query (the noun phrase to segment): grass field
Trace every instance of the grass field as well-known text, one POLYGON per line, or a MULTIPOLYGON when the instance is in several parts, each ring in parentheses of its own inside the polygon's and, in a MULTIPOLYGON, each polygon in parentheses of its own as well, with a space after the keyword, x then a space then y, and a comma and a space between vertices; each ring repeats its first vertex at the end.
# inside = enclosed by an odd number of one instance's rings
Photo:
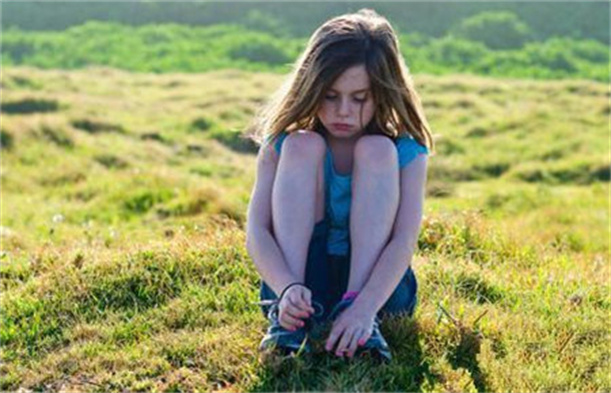
POLYGON ((394 361, 381 367, 366 361, 345 362, 319 353, 310 358, 265 357, 256 351, 267 322, 254 303, 258 300, 258 275, 245 249, 245 214, 254 180, 255 147, 238 136, 257 108, 282 81, 278 75, 230 70, 199 74, 136 74, 105 68, 68 71, 7 68, 2 77, 1 343, 0 389, 111 391, 260 391, 283 390, 384 391, 611 391, 609 216, 609 86, 586 80, 540 81, 482 78, 464 75, 442 76, 414 75, 437 142, 437 154, 431 157, 424 222, 413 264, 420 283, 420 303, 414 318, 385 319, 381 329, 393 349, 394 361))

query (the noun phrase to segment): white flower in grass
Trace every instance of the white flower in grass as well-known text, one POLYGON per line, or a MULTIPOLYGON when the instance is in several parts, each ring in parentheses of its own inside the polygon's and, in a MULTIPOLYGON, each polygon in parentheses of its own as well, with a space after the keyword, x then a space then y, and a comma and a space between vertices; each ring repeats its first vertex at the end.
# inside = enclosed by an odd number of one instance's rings
POLYGON ((9 237, 13 235, 14 235, 14 233, 10 228, 2 226, 0 226, 0 237, 9 237))
POLYGON ((57 224, 63 222, 65 218, 64 217, 62 214, 55 214, 52 219, 52 222, 57 224))

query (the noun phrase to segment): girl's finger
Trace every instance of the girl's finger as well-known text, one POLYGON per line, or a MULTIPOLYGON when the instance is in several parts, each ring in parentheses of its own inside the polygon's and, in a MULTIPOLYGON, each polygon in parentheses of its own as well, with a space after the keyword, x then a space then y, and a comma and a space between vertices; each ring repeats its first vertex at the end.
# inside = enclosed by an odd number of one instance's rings
POLYGON ((331 351, 335 346, 336 341, 338 340, 343 332, 344 329, 339 327, 335 326, 332 330, 328 339, 326 343, 325 348, 327 351, 331 351))
POLYGON ((298 302, 297 303, 299 308, 303 311, 307 313, 308 315, 314 312, 314 311, 310 305, 302 298, 299 298, 298 302))
POLYGON ((300 309, 301 308, 297 305, 295 300, 293 300, 293 295, 290 291, 282 298, 281 303, 285 309, 286 308, 300 309))
POLYGON ((358 343, 363 334, 362 335, 363 329, 357 329, 352 337, 351 341, 350 342, 347 347, 347 351, 348 357, 352 358, 354 355, 358 346, 358 343))
POLYGON ((315 311, 313 307, 312 308, 311 293, 309 290, 305 290, 301 292, 302 301, 303 301, 305 306, 310 313, 314 313, 315 311))
POLYGON ((285 312, 284 312, 280 314, 279 321, 282 327, 286 328, 285 329, 293 331, 303 326, 303 321, 300 320, 296 318, 285 312))
POLYGON ((368 331, 364 331, 361 335, 357 342, 358 346, 364 346, 368 340, 371 335, 372 334, 368 331))
POLYGON ((292 314, 301 318, 308 318, 310 314, 309 313, 306 308, 302 305, 300 298, 299 297, 299 301, 293 301, 290 297, 289 300, 289 306, 291 310, 292 308, 292 314))
POLYGON ((344 332, 340 340, 336 350, 335 352, 337 356, 343 356, 344 353, 348 352, 348 347, 350 343, 351 342, 355 332, 352 328, 347 328, 344 332))
POLYGON ((306 319, 310 316, 309 315, 308 313, 303 311, 299 308, 291 304, 288 304, 284 309, 284 311, 291 315, 293 318, 302 319, 306 319))

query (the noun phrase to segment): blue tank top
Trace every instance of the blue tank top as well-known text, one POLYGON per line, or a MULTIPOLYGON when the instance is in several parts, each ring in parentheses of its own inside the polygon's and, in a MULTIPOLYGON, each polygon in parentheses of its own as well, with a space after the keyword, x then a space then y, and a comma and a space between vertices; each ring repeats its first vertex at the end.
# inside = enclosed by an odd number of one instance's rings
MULTIPOLYGON (((349 223, 351 200, 351 191, 352 175, 341 175, 336 172, 334 166, 332 153, 330 148, 327 144, 326 156, 324 166, 326 209, 326 217, 329 227, 327 246, 327 253, 331 255, 338 255, 343 256, 347 255, 349 248, 349 223)), ((420 154, 428 154, 428 149, 410 136, 403 136, 396 139, 395 144, 397 148, 400 169, 404 167, 420 154)), ((284 132, 279 135, 274 146, 278 155, 280 155, 282 144, 288 133, 284 132)))

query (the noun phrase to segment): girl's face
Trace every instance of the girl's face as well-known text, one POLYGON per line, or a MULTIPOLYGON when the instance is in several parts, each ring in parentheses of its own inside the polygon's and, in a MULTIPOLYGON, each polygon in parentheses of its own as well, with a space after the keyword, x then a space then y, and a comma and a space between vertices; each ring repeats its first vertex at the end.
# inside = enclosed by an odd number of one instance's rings
POLYGON ((370 87, 370 80, 364 65, 358 65, 347 69, 343 72, 326 93, 319 107, 317 115, 324 126, 333 137, 343 139, 347 139, 360 136, 363 132, 366 125, 370 122, 374 115, 375 107, 371 94, 370 87))

